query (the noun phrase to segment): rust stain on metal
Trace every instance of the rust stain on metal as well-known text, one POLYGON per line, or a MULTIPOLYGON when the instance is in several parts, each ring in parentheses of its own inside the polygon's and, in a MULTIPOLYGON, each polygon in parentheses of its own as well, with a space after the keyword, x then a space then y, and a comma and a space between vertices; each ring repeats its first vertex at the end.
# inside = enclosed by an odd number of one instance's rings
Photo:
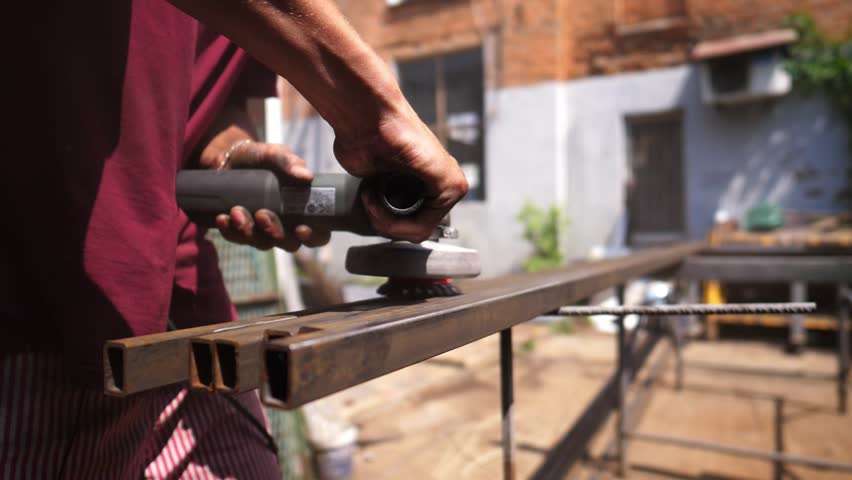
POLYGON ((269 405, 281 408, 292 408, 446 352, 591 295, 601 290, 624 283, 630 279, 676 266, 688 256, 702 250, 703 242, 650 250, 621 258, 583 264, 552 272, 534 275, 519 275, 486 282, 457 297, 434 298, 406 305, 388 305, 359 314, 353 325, 268 341, 265 356, 266 377, 262 386, 262 399, 269 405))

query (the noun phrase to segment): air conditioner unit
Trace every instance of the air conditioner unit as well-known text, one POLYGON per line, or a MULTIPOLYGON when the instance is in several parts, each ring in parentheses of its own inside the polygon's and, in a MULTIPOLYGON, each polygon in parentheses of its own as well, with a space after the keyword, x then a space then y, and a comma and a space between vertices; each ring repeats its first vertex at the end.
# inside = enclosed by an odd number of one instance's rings
POLYGON ((790 92, 792 87, 792 78, 784 68, 781 48, 772 48, 707 59, 701 63, 702 95, 704 103, 714 105, 735 105, 784 96, 790 92))

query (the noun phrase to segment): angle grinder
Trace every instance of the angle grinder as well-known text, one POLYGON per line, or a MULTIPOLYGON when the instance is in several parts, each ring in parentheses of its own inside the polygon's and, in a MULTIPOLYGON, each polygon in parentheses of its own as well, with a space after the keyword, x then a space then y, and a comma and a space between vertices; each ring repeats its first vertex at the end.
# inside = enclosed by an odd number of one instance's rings
MULTIPOLYGON (((365 236, 383 236, 372 227, 360 198, 361 191, 371 189, 386 209, 394 215, 403 216, 416 215, 426 201, 426 185, 416 177, 408 175, 388 175, 376 178, 363 179, 346 174, 316 174, 310 185, 289 185, 281 182, 273 172, 266 170, 241 169, 220 171, 200 170, 186 170, 178 173, 176 188, 178 204, 193 222, 206 227, 214 227, 216 215, 229 212, 234 206, 242 206, 253 214, 262 208, 277 213, 286 229, 301 225, 333 231, 345 231, 365 236)), ((437 227, 428 241, 419 244, 403 241, 394 241, 348 248, 345 267, 352 274, 388 277, 388 282, 381 286, 378 292, 386 296, 421 298, 435 296, 450 296, 460 293, 449 279, 475 277, 481 272, 478 251, 438 242, 443 239, 456 238, 458 234, 450 225, 448 216, 437 227)))

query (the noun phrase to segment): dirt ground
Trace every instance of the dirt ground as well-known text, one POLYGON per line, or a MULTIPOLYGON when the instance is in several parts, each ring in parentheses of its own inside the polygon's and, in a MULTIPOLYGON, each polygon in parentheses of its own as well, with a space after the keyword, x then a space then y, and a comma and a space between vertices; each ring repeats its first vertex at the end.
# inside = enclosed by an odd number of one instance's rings
MULTIPOLYGON (((640 383, 655 362, 668 362, 647 395, 647 407, 637 426, 640 432, 664 434, 764 450, 773 448, 776 398, 783 398, 783 434, 786 452, 852 463, 852 414, 838 416, 836 383, 822 378, 836 374, 836 358, 831 350, 810 350, 799 356, 785 355, 780 345, 754 341, 692 342, 685 351, 685 382, 682 391, 675 390, 673 361, 668 345, 659 344, 640 376, 640 383), (714 365, 783 371, 783 376, 751 375, 721 371, 714 365)), ((360 427, 359 447, 355 455, 355 479, 500 479, 501 471, 498 347, 496 335, 450 353, 338 394, 329 399, 360 427)), ((551 445, 566 431, 606 381, 613 370, 615 342, 612 337, 589 331, 571 335, 554 334, 548 326, 526 325, 515 328, 515 404, 516 470, 519 478, 527 478, 539 467, 551 445)), ((769 462, 637 441, 629 443, 630 478, 755 479, 772 478, 773 467, 769 462)), ((613 478, 614 462, 601 456, 613 439, 612 417, 590 445, 590 456, 565 477, 582 479, 613 478)), ((852 478, 852 474, 788 467, 788 478, 811 479, 852 478)))

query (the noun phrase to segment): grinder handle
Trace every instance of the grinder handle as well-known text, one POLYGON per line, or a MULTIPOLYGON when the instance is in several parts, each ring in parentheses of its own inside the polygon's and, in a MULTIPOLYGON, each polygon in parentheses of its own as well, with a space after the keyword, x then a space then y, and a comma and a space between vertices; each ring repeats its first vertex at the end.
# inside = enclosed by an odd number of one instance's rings
POLYGON ((358 178, 345 174, 318 174, 311 185, 282 187, 274 173, 267 170, 240 169, 219 171, 203 170, 186 170, 178 173, 176 187, 178 204, 196 224, 207 227, 214 227, 216 215, 229 212, 232 207, 239 205, 254 213, 262 208, 276 212, 285 224, 303 224, 325 228, 335 231, 348 231, 363 235, 377 235, 367 219, 358 195, 362 188, 371 188, 376 192, 382 204, 394 215, 403 216, 415 214, 424 204, 426 188, 424 183, 415 177, 407 175, 388 175, 363 182, 358 178), (322 198, 330 203, 315 211, 311 207, 312 189, 316 189, 322 198), (320 193, 332 190, 331 200, 320 193))
POLYGON ((215 227, 215 220, 218 215, 229 212, 234 206, 242 206, 253 213, 261 209, 268 209, 280 215, 283 209, 280 186, 277 178, 271 171, 246 169, 217 171, 207 170, 185 170, 178 173, 176 183, 176 194, 178 206, 187 214, 192 221, 201 226, 210 228, 215 227))

